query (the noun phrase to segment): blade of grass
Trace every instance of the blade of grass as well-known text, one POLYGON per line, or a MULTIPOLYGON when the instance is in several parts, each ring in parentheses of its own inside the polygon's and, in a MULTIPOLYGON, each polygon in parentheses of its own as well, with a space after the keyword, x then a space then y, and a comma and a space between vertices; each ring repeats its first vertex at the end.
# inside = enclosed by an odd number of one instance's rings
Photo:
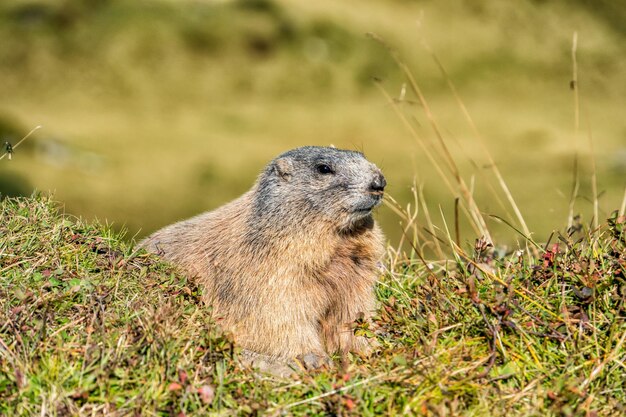
MULTIPOLYGON (((12 148, 15 149, 21 145, 26 139, 30 137, 33 133, 43 127, 41 126, 37 126, 34 128, 19 141, 14 145, 13 144, 12 148)), ((1 157, 0 155, 0 160, 4 159, 5 156, 8 155, 8 152, 5 152, 1 157)))
POLYGON ((531 243, 535 248, 539 249, 545 253, 545 249, 543 248, 530 237, 531 236, 526 235, 505 219, 499 216, 495 215, 490 215, 490 217, 495 219, 503 223, 504 223, 511 228, 526 240, 526 241, 531 243))
POLYGON ((468 205, 469 211, 481 234, 486 237, 489 241, 492 241, 489 231, 482 215, 472 195, 460 174, 460 172, 446 144, 440 129, 428 104, 418 84, 413 75, 405 63, 396 61, 409 81, 409 85, 414 93, 417 95, 441 147, 444 158, 448 165, 458 185, 460 190, 468 205))
POLYGON ((580 111, 579 100, 578 77, 578 72, 577 59, 576 55, 577 51, 578 35, 576 31, 573 34, 571 51, 572 67, 572 80, 570 84, 570 87, 574 95, 574 139, 575 147, 574 172, 574 179, 572 192, 570 198, 568 217, 568 229, 572 227, 573 223, 575 201, 578 191, 579 186, 578 169, 578 148, 579 122, 580 118, 579 115, 580 111))
MULTIPOLYGON (((432 129, 439 144, 440 155, 448 169, 454 178, 461 194, 467 204, 468 210, 472 221, 479 230, 479 234, 486 237, 490 241, 492 240, 490 233, 483 217, 472 195, 460 174, 460 172, 446 144, 442 133, 432 111, 415 78, 405 62, 400 59, 399 54, 387 45, 385 41, 380 37, 373 33, 367 34, 386 48, 407 79, 411 91, 417 96, 432 129)), ((423 140, 403 116, 403 123, 409 126, 415 139, 419 139, 420 144, 423 140)), ((391 104, 396 104, 386 92, 384 92, 391 104)), ((438 166, 434 167, 439 171, 442 171, 438 166)), ((427 147, 423 145, 422 147, 425 151, 427 147)))
POLYGON ((580 182, 579 183, 578 162, 578 156, 576 153, 574 157, 573 177, 573 181, 572 190, 570 196, 569 206, 568 213, 568 220, 567 225, 568 231, 573 225, 575 202, 578 195, 579 188, 580 182))
POLYGON ((597 174, 595 158, 593 143, 593 139, 590 125, 587 119, 587 128, 590 151, 591 169, 592 169, 591 178, 592 193, 593 211, 593 225, 594 229, 598 229, 599 223, 599 206, 597 184, 597 174))
POLYGON ((331 390, 322 394, 286 405, 282 407, 278 407, 286 410, 295 407, 317 401, 318 400, 338 393, 343 392, 360 385, 368 384, 373 381, 383 378, 387 374, 380 374, 373 377, 359 381, 355 383, 339 388, 331 390))
POLYGON ((489 162, 489 165, 495 175, 498 182, 514 212, 525 234, 530 236, 530 232, 518 206, 513 197, 496 163, 488 149, 484 140, 459 94, 456 88, 443 65, 438 58, 424 41, 425 48, 428 50, 443 76, 447 84, 454 96, 459 106, 475 137, 481 146, 489 162))
MULTIPOLYGON (((428 229, 433 236, 436 236, 435 228, 430 215, 423 192, 423 187, 420 186, 418 190, 419 200, 421 202, 423 211, 427 222, 428 229)), ((438 239, 436 238, 432 240, 436 249, 437 254, 439 257, 439 259, 445 259, 444 254, 438 239)))
MULTIPOLYGON (((376 85, 387 100, 410 133, 416 142, 421 148, 424 154, 427 158, 446 186, 453 195, 456 195, 456 191, 436 160, 435 157, 410 122, 399 108, 397 103, 391 96, 382 86, 378 81, 375 85, 376 85)), ((490 236, 484 232, 484 229, 480 227, 480 223, 472 213, 472 211, 463 205, 462 209, 464 213, 470 221, 470 225, 472 226, 476 233, 488 236, 490 236)))

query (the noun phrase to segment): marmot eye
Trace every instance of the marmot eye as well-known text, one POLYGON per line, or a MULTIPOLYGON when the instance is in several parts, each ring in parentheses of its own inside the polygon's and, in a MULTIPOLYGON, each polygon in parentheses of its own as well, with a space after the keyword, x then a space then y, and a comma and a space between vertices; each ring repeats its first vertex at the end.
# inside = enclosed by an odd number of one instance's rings
POLYGON ((320 174, 333 174, 334 172, 330 166, 325 164, 320 164, 316 166, 317 170, 320 174))

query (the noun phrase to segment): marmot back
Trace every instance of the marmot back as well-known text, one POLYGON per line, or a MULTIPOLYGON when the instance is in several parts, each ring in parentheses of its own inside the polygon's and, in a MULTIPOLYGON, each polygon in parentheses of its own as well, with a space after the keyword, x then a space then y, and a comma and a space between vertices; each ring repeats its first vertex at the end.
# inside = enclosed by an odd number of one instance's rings
POLYGON ((369 317, 375 308, 374 285, 378 274, 377 263, 383 255, 383 235, 372 217, 372 210, 380 204, 386 182, 380 170, 360 153, 323 147, 301 147, 282 154, 268 164, 251 189, 239 198, 215 210, 163 228, 140 243, 143 247, 177 264, 190 275, 196 277, 204 288, 204 300, 212 305, 215 318, 224 327, 233 332, 236 342, 247 349, 282 361, 309 354, 325 357, 327 353, 368 350, 368 340, 354 336, 351 325, 358 316, 369 317))

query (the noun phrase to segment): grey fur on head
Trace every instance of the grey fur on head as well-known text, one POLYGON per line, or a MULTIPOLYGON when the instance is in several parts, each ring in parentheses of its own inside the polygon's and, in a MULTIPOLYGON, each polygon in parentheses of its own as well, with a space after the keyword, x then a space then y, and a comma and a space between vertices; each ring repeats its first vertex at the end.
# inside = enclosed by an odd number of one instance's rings
POLYGON ((288 151, 280 155, 268 164, 258 180, 258 191, 255 201, 255 210, 260 218, 271 219, 274 224, 283 224, 286 219, 290 222, 299 221, 311 216, 312 213, 337 225, 338 230, 345 231, 368 222, 373 209, 380 204, 386 181, 380 170, 359 152, 326 147, 307 146, 288 151), (285 212, 289 212, 289 216, 284 216, 285 212))

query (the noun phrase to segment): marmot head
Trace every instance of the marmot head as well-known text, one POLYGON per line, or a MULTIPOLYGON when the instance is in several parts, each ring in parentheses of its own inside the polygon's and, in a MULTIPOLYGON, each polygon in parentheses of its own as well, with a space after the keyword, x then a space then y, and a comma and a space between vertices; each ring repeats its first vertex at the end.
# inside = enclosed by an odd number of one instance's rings
POLYGON ((326 147, 307 146, 295 149, 282 154, 270 162, 259 178, 257 198, 255 205, 259 216, 269 215, 279 222, 284 218, 297 221, 320 219, 337 226, 339 231, 348 231, 367 223, 371 223, 371 211, 381 203, 386 181, 380 170, 372 163, 366 160, 363 153, 326 147))

